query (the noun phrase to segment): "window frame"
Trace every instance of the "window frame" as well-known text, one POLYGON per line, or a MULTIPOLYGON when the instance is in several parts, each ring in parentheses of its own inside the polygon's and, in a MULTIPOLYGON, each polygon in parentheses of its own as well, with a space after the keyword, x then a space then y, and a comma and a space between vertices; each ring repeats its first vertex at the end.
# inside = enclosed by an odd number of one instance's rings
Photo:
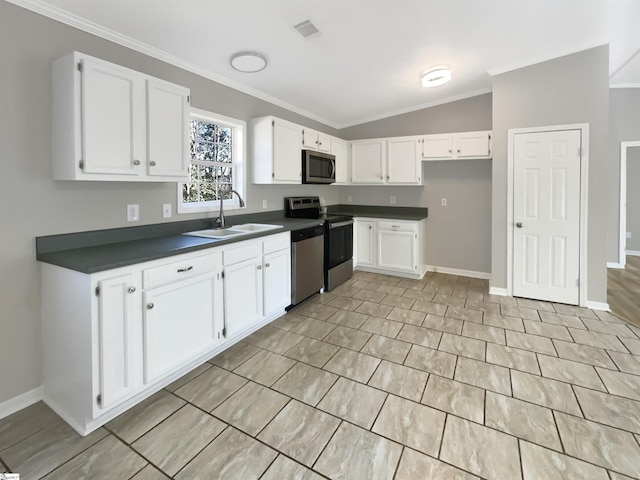
MULTIPOLYGON (((194 119, 218 124, 232 129, 232 157, 233 187, 242 197, 246 204, 247 200, 246 195, 246 146, 247 130, 245 121, 222 115, 212 112, 195 108, 191 108, 189 112, 189 120, 194 119)), ((210 212, 219 212, 220 200, 213 200, 202 202, 183 202, 183 185, 187 182, 177 182, 177 214, 184 214, 210 212)), ((236 210, 246 207, 241 207, 237 196, 233 194, 231 199, 223 200, 223 210, 236 210)), ((189 155, 189 167, 193 161, 189 155)))

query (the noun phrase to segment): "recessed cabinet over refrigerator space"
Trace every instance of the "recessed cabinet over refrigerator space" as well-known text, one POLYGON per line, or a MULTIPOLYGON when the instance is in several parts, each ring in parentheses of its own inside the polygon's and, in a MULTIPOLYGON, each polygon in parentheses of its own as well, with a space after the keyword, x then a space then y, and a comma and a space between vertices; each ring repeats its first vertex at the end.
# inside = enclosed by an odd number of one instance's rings
POLYGON ((425 135, 419 138, 421 159, 426 161, 433 160, 459 160, 491 157, 491 131, 479 131, 477 132, 468 132, 444 134, 425 135))

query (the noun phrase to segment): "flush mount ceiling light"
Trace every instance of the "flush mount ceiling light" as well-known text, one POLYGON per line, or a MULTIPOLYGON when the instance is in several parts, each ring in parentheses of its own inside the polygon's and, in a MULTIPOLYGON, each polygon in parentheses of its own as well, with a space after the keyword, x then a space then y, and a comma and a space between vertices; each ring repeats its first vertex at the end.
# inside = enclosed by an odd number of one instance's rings
POLYGON ((245 73, 254 73, 263 70, 267 65, 267 60, 265 56, 257 52, 249 51, 237 52, 231 57, 230 62, 231 66, 236 70, 245 73))
POLYGON ((444 66, 439 66, 430 69, 422 75, 422 85, 425 87, 434 87, 442 85, 450 81, 451 79, 451 71, 448 67, 444 66))

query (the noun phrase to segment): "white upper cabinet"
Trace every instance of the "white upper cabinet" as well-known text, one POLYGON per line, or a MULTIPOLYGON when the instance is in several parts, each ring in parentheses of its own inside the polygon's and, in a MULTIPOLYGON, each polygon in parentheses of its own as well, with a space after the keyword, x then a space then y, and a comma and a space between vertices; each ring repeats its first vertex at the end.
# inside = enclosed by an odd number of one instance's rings
POLYGON ((421 184, 421 164, 418 153, 418 143, 416 137, 396 137, 387 139, 387 173, 386 180, 388 184, 421 184))
POLYGON ((351 143, 351 183, 356 184, 360 183, 367 184, 384 184, 386 157, 386 140, 382 139, 375 139, 373 140, 365 140, 355 141, 351 143))
POLYGON ((53 62, 53 92, 52 96, 53 128, 53 179, 64 180, 130 181, 184 181, 188 178, 189 93, 188 89, 80 53, 75 52, 53 62))
POLYGON ((478 158, 491 158, 491 131, 480 131, 478 132, 467 132, 447 134, 427 135, 421 137, 419 141, 422 160, 428 160, 467 159, 478 158))
POLYGON ((335 179, 335 184, 346 184, 348 181, 348 167, 349 163, 348 152, 348 146, 347 142, 335 137, 331 137, 331 154, 335 156, 335 162, 336 166, 335 179))
POLYGON ((304 127, 270 116, 251 119, 253 163, 253 183, 260 184, 301 184, 302 152, 302 131, 304 127))
POLYGON ((303 131, 302 142, 303 148, 312 149, 320 151, 329 153, 331 150, 331 136, 311 129, 303 126, 303 131))

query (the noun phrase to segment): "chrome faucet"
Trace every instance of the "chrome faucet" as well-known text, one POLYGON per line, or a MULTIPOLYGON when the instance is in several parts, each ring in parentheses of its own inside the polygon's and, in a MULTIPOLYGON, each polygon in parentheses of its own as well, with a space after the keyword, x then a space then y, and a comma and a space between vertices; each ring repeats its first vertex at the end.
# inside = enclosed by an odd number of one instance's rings
POLYGON ((222 192, 218 186, 217 192, 218 198, 219 196, 220 202, 219 215, 215 222, 216 222, 219 228, 225 228, 225 219, 223 211, 223 198, 222 194, 227 192, 236 194, 238 198, 240 203, 240 207, 244 207, 245 203, 239 193, 233 189, 225 190, 227 191, 222 192))

